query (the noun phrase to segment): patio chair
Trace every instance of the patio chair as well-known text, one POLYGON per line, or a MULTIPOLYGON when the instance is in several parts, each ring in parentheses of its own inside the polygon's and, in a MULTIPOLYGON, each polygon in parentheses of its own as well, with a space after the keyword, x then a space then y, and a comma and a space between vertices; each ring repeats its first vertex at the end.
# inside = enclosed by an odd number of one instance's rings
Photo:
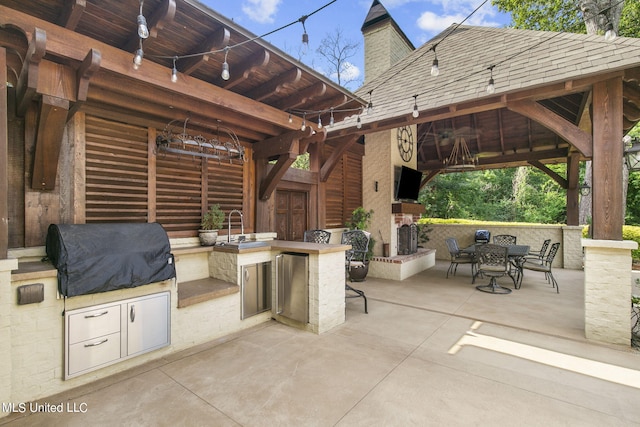
POLYGON ((303 238, 304 242, 311 242, 324 244, 328 244, 330 240, 331 236, 331 232, 325 230, 317 229, 312 230, 305 230, 303 238))
POLYGON ((511 293, 511 289, 500 286, 497 282, 497 277, 509 276, 509 270, 508 247, 494 244, 479 245, 476 249, 476 256, 477 266, 476 273, 473 277, 472 284, 477 276, 481 274, 490 277, 490 281, 488 285, 482 285, 476 286, 476 289, 485 292, 497 294, 506 294, 511 293))
POLYGON ((517 237, 512 235, 497 235, 493 237, 493 243, 499 245, 503 246, 516 245, 517 237))
POLYGON ((471 264, 471 273, 473 277, 475 270, 475 259, 473 255, 469 254, 462 253, 459 248, 458 243, 456 238, 450 237, 445 240, 451 258, 451 262, 449 268, 448 268, 446 277, 448 278, 449 274, 451 273, 455 276, 459 264, 471 264))
MULTIPOLYGON (((370 235, 370 233, 360 230, 353 230, 343 232, 341 240, 341 244, 351 245, 351 249, 345 251, 345 278, 352 281, 350 274, 351 268, 365 268, 368 262, 367 257, 370 235)), ((351 287, 345 279, 345 283, 346 298, 353 298, 362 297, 364 300, 364 311, 368 314, 367 300, 364 291, 351 287)))
POLYGON ((490 235, 491 235, 490 231, 486 230, 476 230, 475 235, 475 243, 489 243, 490 241, 490 235))
POLYGON ((551 239, 546 239, 539 250, 530 250, 527 256, 525 256, 525 260, 542 264, 546 253, 549 246, 551 242, 551 239))
POLYGON ((545 277, 559 293, 559 287, 557 282, 552 273, 552 264, 555 257, 558 251, 560 244, 559 242, 552 244, 547 255, 543 260, 541 264, 536 261, 531 261, 527 260, 522 266, 522 268, 527 270, 543 272, 545 273, 545 277))

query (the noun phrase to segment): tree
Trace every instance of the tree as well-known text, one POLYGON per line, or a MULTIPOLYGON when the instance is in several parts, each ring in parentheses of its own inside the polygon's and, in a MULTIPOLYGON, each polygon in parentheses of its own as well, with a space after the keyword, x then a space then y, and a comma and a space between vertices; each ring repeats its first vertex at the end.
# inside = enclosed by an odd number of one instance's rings
POLYGON ((334 32, 326 34, 316 51, 324 60, 325 64, 323 68, 326 75, 334 80, 340 85, 346 87, 351 84, 357 84, 360 80, 360 73, 354 70, 354 65, 348 60, 357 54, 361 44, 345 38, 341 27, 336 27, 334 32))
POLYGON ((498 7, 500 11, 511 14, 512 21, 510 25, 515 28, 549 31, 557 31, 577 33, 603 34, 607 23, 605 18, 611 21, 620 36, 631 37, 640 37, 640 2, 635 1, 599 0, 492 0, 492 4, 498 7))

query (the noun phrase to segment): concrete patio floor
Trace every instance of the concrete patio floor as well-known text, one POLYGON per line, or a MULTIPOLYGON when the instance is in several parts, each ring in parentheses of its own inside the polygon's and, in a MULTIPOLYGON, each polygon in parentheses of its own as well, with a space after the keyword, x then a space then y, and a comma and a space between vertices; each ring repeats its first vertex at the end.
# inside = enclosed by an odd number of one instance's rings
POLYGON ((555 270, 560 287, 560 295, 545 282, 543 273, 526 273, 522 288, 507 295, 491 295, 474 290, 467 266, 461 266, 456 277, 445 279, 448 262, 438 262, 436 267, 399 283, 370 278, 356 286, 366 291, 369 301, 369 314, 363 314, 362 298, 347 300, 347 322, 320 336, 272 322, 162 359, 43 401, 53 405, 61 402, 85 408, 85 413, 59 413, 13 414, 0 421, 11 426, 160 425, 217 426, 442 426, 471 425, 490 426, 623 426, 640 425, 640 352, 631 348, 602 345, 586 341, 583 332, 583 271, 555 270))

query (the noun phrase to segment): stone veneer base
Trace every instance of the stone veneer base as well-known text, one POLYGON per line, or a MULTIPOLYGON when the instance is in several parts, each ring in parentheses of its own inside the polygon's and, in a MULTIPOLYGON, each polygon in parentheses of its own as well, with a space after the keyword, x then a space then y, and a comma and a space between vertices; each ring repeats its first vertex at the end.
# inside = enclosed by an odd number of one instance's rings
POLYGON ((392 257, 374 257, 370 263, 368 276, 377 278, 393 280, 403 280, 416 274, 435 266, 436 250, 432 249, 419 248, 417 253, 409 255, 400 255, 392 257))

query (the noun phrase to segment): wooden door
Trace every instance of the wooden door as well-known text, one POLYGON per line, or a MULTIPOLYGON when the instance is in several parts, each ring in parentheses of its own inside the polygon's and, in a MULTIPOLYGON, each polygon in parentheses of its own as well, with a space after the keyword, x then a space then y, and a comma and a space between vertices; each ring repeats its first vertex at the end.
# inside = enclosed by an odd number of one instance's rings
POLYGON ((278 190, 276 193, 276 226, 277 238, 281 240, 298 241, 302 241, 304 233, 307 227, 308 193, 300 191, 292 191, 278 190))

